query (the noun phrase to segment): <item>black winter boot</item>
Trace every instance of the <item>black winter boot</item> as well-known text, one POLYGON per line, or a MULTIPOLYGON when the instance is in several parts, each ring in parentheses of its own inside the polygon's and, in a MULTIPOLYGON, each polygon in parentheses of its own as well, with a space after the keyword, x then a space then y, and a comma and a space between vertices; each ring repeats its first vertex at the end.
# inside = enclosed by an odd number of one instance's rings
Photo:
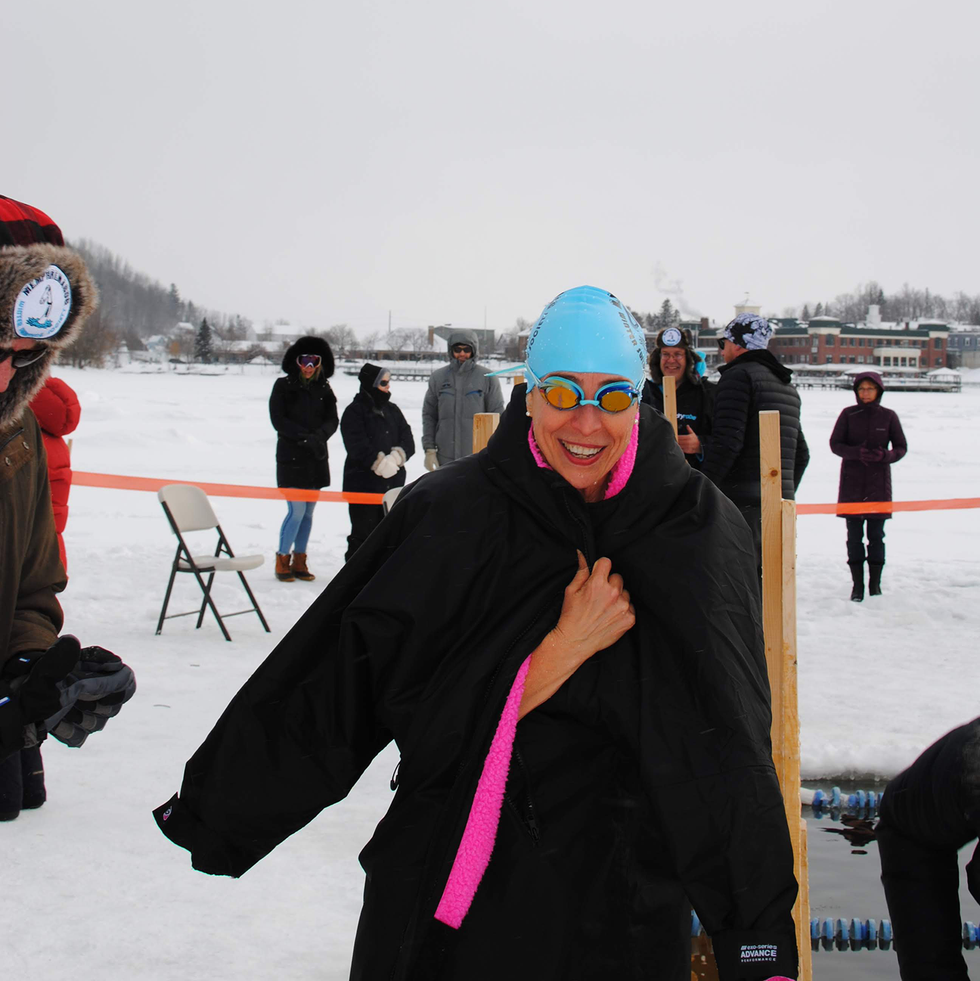
POLYGON ((881 577, 883 568, 883 564, 869 564, 869 595, 874 596, 882 595, 881 586, 881 577))
POLYGON ((23 792, 22 809, 34 809, 43 805, 46 799, 46 792, 44 778, 44 771, 40 745, 26 749, 22 749, 20 755, 21 761, 23 792))
POLYGON ((0 762, 0 821, 7 821, 16 819, 19 815, 23 804, 23 788, 20 752, 15 752, 0 762))
POLYGON ((855 602, 859 602, 863 601, 865 593, 864 584, 864 562, 852 562, 848 564, 850 568, 852 576, 853 586, 850 599, 855 602))

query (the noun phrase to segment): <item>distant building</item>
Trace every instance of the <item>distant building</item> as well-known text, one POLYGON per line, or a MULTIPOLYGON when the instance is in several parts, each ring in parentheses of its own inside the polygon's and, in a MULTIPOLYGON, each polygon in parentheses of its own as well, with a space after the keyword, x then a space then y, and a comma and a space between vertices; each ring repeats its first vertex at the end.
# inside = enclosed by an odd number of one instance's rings
POLYGON ((753 303, 747 294, 743 302, 735 305, 735 316, 745 313, 759 315, 760 313, 761 307, 753 303))
POLYGON ((281 340, 262 341, 250 340, 235 340, 221 343, 219 360, 231 363, 256 363, 255 358, 264 357, 268 359, 270 363, 281 363, 285 348, 281 340))
POLYGON ((859 365, 880 368, 900 368, 923 371, 947 367, 947 340, 950 334, 949 325, 930 321, 911 322, 904 325, 867 324, 859 326, 842 323, 833 317, 814 317, 807 323, 796 326, 778 326, 769 344, 769 349, 782 363, 820 365, 828 364, 859 365))
POLYGON ((294 325, 282 322, 271 325, 267 325, 262 329, 255 332, 255 339, 259 341, 277 342, 286 346, 298 340, 302 337, 314 334, 314 329, 294 325))
POLYGON ((975 326, 952 328, 948 338, 948 363, 951 368, 975 368, 980 367, 980 327, 975 326))
MULTIPOLYGON (((495 333, 493 329, 464 328, 476 334, 480 357, 494 352, 496 344, 495 333)), ((444 341, 448 340, 449 335, 455 331, 463 328, 454 327, 450 325, 429 327, 429 346, 438 349, 439 346, 435 344, 435 338, 440 338, 444 341)))

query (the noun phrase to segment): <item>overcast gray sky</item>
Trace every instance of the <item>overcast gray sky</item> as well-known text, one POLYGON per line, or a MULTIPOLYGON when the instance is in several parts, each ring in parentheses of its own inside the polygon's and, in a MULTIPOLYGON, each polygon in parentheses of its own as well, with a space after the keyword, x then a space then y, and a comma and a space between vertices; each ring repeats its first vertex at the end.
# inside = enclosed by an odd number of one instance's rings
POLYGON ((558 291, 585 283, 611 289, 637 310, 657 309, 668 294, 686 312, 725 321, 747 290, 766 312, 827 299, 873 277, 889 292, 906 282, 941 293, 980 292, 977 258, 980 6, 973 2, 672 3, 562 0, 391 2, 127 2, 46 0, 2 5, 4 65, 0 120, 6 135, 0 192, 47 210, 69 236, 94 239, 196 303, 262 320, 282 318, 314 327, 346 322, 361 332, 393 326, 454 323, 507 329, 518 315, 533 319, 558 291))

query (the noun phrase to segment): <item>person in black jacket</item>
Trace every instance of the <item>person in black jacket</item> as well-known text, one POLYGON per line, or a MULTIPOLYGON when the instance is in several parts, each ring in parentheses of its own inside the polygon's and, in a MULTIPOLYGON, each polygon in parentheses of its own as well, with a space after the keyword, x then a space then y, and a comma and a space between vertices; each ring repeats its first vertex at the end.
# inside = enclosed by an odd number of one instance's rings
POLYGON ((642 401, 659 411, 664 412, 663 377, 668 376, 675 378, 678 442, 691 466, 699 470, 703 456, 703 449, 699 435, 706 436, 712 433, 713 406, 716 386, 703 378, 704 362, 692 344, 689 332, 676 327, 669 327, 660 331, 649 357, 649 367, 651 378, 644 383, 642 401))
MULTIPOLYGON (((359 372, 360 389, 343 414, 340 427, 347 455, 344 467, 343 491, 382 494, 393 488, 404 486, 406 478, 404 465, 414 453, 414 441, 411 430, 400 409, 390 399, 390 370, 366 362, 359 372)), ((349 559, 384 517, 383 505, 349 503, 351 529, 345 561, 349 559)))
MULTIPOLYGON (((923 752, 908 768, 889 782, 880 805, 880 820, 876 828, 885 897, 893 924, 901 978, 906 981, 968 981, 968 971, 961 952, 958 851, 978 838, 980 831, 980 717, 951 731, 923 752)), ((976 847, 967 869, 967 885, 972 896, 980 903, 980 846, 976 847)))
POLYGON ((712 435, 704 440, 705 456, 701 469, 738 507, 750 528, 761 566, 761 501, 759 413, 765 410, 778 410, 780 415, 782 498, 792 500, 810 458, 801 423, 801 402, 797 390, 791 383, 792 371, 780 363, 766 348, 773 331, 768 321, 753 314, 740 314, 728 324, 718 341, 726 364, 720 367, 721 376, 716 393, 712 435))
MULTIPOLYGON (((838 503, 890 502, 892 498, 891 465, 902 459, 907 451, 907 442, 897 413, 880 405, 884 387, 880 374, 869 371, 860 373, 855 377, 853 387, 857 404, 842 410, 830 438, 831 451, 842 458, 838 503)), ((869 572, 869 592, 871 596, 881 595, 881 577, 885 561, 884 526, 891 513, 845 514, 847 533, 847 559, 852 575, 851 601, 860 602, 864 600, 864 565, 867 557, 869 572), (867 553, 864 542, 865 524, 867 528, 867 553)))
MULTIPOLYGON (((291 345, 283 357, 282 368, 287 377, 275 380, 269 404, 271 421, 278 434, 276 454, 277 487, 318 490, 330 484, 327 442, 338 428, 337 401, 328 380, 334 372, 334 359, 328 343, 320 337, 306 336, 291 345)), ((307 547, 316 501, 288 500, 287 515, 281 527, 275 572, 277 580, 288 582, 297 579, 311 581, 315 578, 307 566, 307 547)))
POLYGON ((402 755, 391 806, 359 857, 367 879, 350 976, 355 981, 570 981, 689 981, 691 901, 712 937, 721 981, 746 981, 796 975, 797 953, 792 911, 797 892, 784 806, 771 759, 769 690, 750 536, 731 502, 686 462, 664 417, 637 403, 646 357, 643 332, 623 303, 606 291, 583 286, 558 296, 531 330, 524 375, 486 449, 416 480, 236 697, 186 768, 181 791, 155 811, 158 826, 206 873, 238 876, 350 790, 377 753, 393 739, 402 755))

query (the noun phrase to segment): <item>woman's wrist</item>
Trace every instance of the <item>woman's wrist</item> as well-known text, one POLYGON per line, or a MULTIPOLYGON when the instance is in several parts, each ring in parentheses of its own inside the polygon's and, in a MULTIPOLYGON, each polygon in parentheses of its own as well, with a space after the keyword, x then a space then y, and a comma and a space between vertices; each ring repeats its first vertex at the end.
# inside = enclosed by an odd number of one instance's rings
POLYGON ((549 641, 552 651, 552 656, 557 663, 565 664, 573 671, 592 656, 596 652, 587 650, 587 646, 580 641, 576 641, 563 631, 560 622, 546 636, 545 641, 549 641))
POLYGON ((527 713, 551 697, 588 657, 579 657, 569 647, 557 625, 542 640, 531 654, 530 665, 519 710, 519 718, 523 718, 527 713))

